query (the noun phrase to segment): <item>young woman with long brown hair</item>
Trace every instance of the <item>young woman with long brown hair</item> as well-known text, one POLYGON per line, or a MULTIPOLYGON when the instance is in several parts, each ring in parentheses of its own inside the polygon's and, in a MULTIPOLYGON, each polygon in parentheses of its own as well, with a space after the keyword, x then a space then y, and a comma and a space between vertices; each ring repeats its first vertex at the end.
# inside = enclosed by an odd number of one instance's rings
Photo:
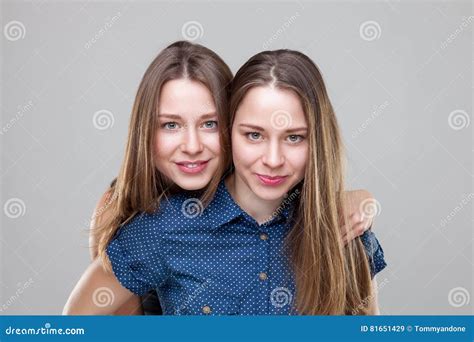
MULTIPOLYGON (((239 158, 234 146, 235 173, 220 182, 216 195, 224 196, 227 201, 235 200, 231 213, 216 211, 223 216, 235 215, 245 217, 259 229, 263 226, 268 227, 277 223, 278 216, 286 216, 285 225, 278 221, 280 229, 291 226, 291 233, 285 237, 291 250, 292 246, 306 249, 303 257, 293 251, 292 256, 298 290, 294 308, 297 312, 305 314, 328 313, 346 313, 357 304, 358 311, 365 299, 371 296, 370 289, 370 274, 364 250, 360 241, 352 242, 344 249, 340 228, 343 223, 343 185, 339 182, 342 172, 339 162, 341 147, 334 115, 330 107, 325 107, 327 98, 323 84, 318 86, 318 71, 309 64, 300 61, 295 64, 305 70, 293 79, 284 79, 285 73, 292 74, 296 70, 291 70, 292 63, 283 63, 285 59, 277 56, 280 52, 275 52, 272 59, 261 61, 262 70, 253 76, 248 70, 260 54, 244 65, 237 75, 233 85, 234 94, 231 110, 232 121, 242 116, 239 106, 246 104, 245 97, 255 90, 270 88, 279 89, 281 95, 293 86, 291 95, 298 96, 292 103, 294 110, 299 104, 302 109, 293 121, 306 124, 307 142, 299 146, 301 135, 289 134, 283 140, 280 126, 276 135, 274 125, 268 126, 266 133, 264 127, 258 126, 262 132, 249 132, 257 139, 258 134, 272 136, 272 143, 263 143, 270 151, 260 148, 260 153, 255 154, 255 164, 261 162, 269 174, 253 174, 249 177, 244 168, 238 168, 246 158, 239 158), (300 147, 299 160, 291 167, 284 163, 293 157, 291 153, 279 154, 279 145, 283 142, 294 148, 300 147), (286 193, 301 188, 302 198, 292 201, 292 210, 285 209, 277 211, 286 193), (309 197, 317 210, 314 222, 310 219, 315 213, 305 204, 309 197), (251 187, 250 181, 256 181, 256 176, 265 188, 251 187), (276 176, 273 172, 281 167, 290 173, 276 176), (323 131, 318 131, 316 121, 324 125, 323 131), (320 270, 313 275, 316 266, 322 266, 325 271, 320 270), (319 154, 317 148, 321 149, 325 153, 319 154), (316 182, 311 181, 308 177, 314 177, 316 182), (247 209, 250 214, 246 214, 242 208, 247 209), (300 291, 309 291, 307 296, 300 291), (303 77, 306 72, 309 80, 303 77), (267 216, 272 212, 278 215, 267 216), (293 139, 290 144, 286 138, 293 139), (357 275, 349 273, 355 270, 357 275), (301 299, 304 294, 308 299, 301 299), (315 192, 310 194, 308 188, 315 192), (327 294, 329 298, 321 298, 327 294), (316 142, 322 145, 318 148, 316 142), (311 265, 311 260, 317 265, 311 265), (298 267, 303 271, 298 273, 298 267), (309 282, 303 280, 309 277, 309 282)), ((153 213, 147 216, 141 215, 135 218, 106 244, 109 258, 111 257, 115 274, 124 286, 138 294, 155 286, 162 287, 161 295, 165 301, 167 312, 176 312, 176 307, 179 302, 178 293, 171 293, 166 281, 174 277, 175 285, 186 286, 178 282, 192 277, 199 278, 197 274, 184 274, 184 270, 179 270, 180 262, 193 255, 186 254, 186 247, 207 249, 206 240, 202 241, 202 245, 186 240, 178 242, 185 247, 177 260, 176 268, 170 271, 168 256, 173 255, 173 244, 163 249, 159 244, 167 238, 175 239, 179 236, 188 238, 189 230, 171 227, 171 231, 158 232, 149 230, 153 221, 145 221, 157 219, 155 209, 152 205, 152 211, 148 206, 140 210, 153 213), (193 243, 187 246, 185 241, 193 243), (145 236, 148 240, 142 241, 145 236)), ((132 296, 131 292, 122 287, 113 274, 104 271, 99 262, 95 262, 84 275, 73 293, 65 309, 65 313, 111 313, 132 296), (93 305, 93 293, 99 284, 106 285, 115 295, 115 302, 106 307, 93 305)), ((216 313, 228 313, 235 312, 235 305, 238 300, 214 286, 204 292, 217 301, 224 300, 224 304, 216 304, 216 313), (216 298, 217 293, 222 294, 222 299, 216 298), (230 301, 234 309, 228 311, 230 301)), ((178 196, 170 201, 171 206, 166 205, 161 220, 171 223, 173 219, 165 210, 174 210, 174 206, 189 197, 178 196)), ((274 267, 283 267, 284 261, 283 244, 276 243, 272 251, 274 259, 280 262, 274 267)), ((210 273, 210 280, 214 285, 219 282, 219 272, 210 273)), ((215 244, 229 243, 223 235, 220 240, 214 236, 210 239, 215 244)), ((217 208, 225 209, 220 201, 211 209, 214 199, 210 203, 209 213, 217 208)), ((292 110, 276 109, 288 114, 291 122, 294 118, 292 110)), ((266 281, 269 274, 260 271, 259 280, 266 281)), ((212 308, 206 305, 202 308, 204 313, 212 313, 212 308)), ((263 233, 259 235, 261 241, 267 241, 269 237, 263 233)), ((261 117, 256 113, 251 113, 246 119, 261 117)), ((190 228, 203 222, 190 221, 190 228)), ((244 305, 248 312, 253 312, 250 306, 248 302, 244 305)), ((298 53, 285 51, 293 59, 298 53)), ((196 265, 208 270, 210 265, 203 264, 196 265)), ((282 243, 284 234, 274 240, 282 243)), ((290 296, 292 287, 290 278, 288 289, 290 296)), ((234 124, 231 129, 234 145, 234 124)), ((261 307, 262 303, 254 303, 255 307, 261 307)), ((295 129, 290 122, 289 131, 295 129)), ((233 248, 229 250, 219 250, 225 254, 233 248)), ((198 166, 189 164, 190 169, 198 166)), ((295 152, 288 148, 285 152, 295 152)), ((245 254, 237 256, 249 258, 245 254)), ((378 248, 379 258, 382 249, 378 248)), ((187 313, 194 313, 190 308, 187 313)), ((216 223, 211 220, 207 224, 216 223)), ((253 159, 249 152, 248 158, 253 159)), ((207 207, 202 213, 206 213, 207 207)), ((244 267, 241 271, 247 271, 244 267)))
POLYGON ((233 81, 230 109, 232 133, 232 147, 235 172, 228 179, 229 190, 238 204, 255 217, 263 219, 280 205, 286 194, 300 192, 294 203, 293 226, 286 237, 286 244, 292 264, 296 285, 296 296, 295 305, 299 312, 305 314, 364 314, 377 312, 376 297, 371 281, 370 265, 377 273, 385 266, 383 251, 376 241, 372 265, 365 261, 366 251, 362 239, 355 239, 345 246, 341 243, 340 214, 343 210, 344 172, 343 146, 336 117, 328 96, 322 75, 312 60, 301 52, 286 50, 278 50, 259 53, 242 66, 235 76, 233 81))
MULTIPOLYGON (((228 66, 217 54, 203 46, 183 41, 178 41, 163 49, 148 67, 139 86, 132 111, 124 160, 117 178, 112 183, 95 208, 91 221, 90 252, 93 261, 97 259, 104 260, 106 247, 120 226, 138 212, 155 210, 162 197, 169 196, 181 189, 191 190, 203 189, 202 202, 207 203, 213 196, 220 178, 229 162, 227 150, 229 143, 228 133, 216 127, 218 121, 224 128, 228 121, 228 112, 229 90, 232 74, 228 66), (200 172, 182 172, 159 161, 170 156, 174 148, 169 146, 169 141, 178 141, 181 154, 173 160, 178 163, 188 159, 192 160, 196 141, 202 145, 201 156, 205 156, 207 162, 200 172), (189 136, 176 134, 165 125, 167 121, 174 122, 179 121, 181 125, 188 127, 189 136), (162 111, 159 120, 156 119, 157 108, 162 111), (165 114, 173 114, 179 118, 169 119, 165 114)), ((134 296, 117 310, 114 314, 141 314, 143 310, 139 296, 134 296)), ((150 295, 143 296, 144 303, 150 302, 150 295)))

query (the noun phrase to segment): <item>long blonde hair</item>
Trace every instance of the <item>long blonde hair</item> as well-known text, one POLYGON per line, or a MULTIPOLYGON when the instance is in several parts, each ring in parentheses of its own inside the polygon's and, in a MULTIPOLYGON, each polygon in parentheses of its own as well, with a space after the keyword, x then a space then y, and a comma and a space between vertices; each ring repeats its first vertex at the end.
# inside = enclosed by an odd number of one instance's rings
POLYGON ((174 185, 168 183, 164 176, 157 170, 154 161, 154 139, 157 127, 156 122, 161 87, 169 80, 185 78, 200 82, 208 88, 212 95, 218 116, 221 151, 219 166, 216 175, 202 192, 201 200, 205 207, 213 197, 224 171, 228 169, 230 162, 230 149, 228 133, 226 129, 228 125, 228 109, 229 91, 232 75, 230 69, 218 55, 203 46, 184 41, 179 41, 170 45, 160 52, 147 69, 142 79, 137 92, 132 110, 124 159, 117 177, 109 190, 109 198, 104 210, 107 214, 96 229, 91 232, 96 235, 98 254, 106 268, 110 270, 110 265, 106 252, 106 248, 118 229, 138 212, 151 212, 159 209, 159 202, 173 190, 174 185))
POLYGON ((342 314, 368 314, 367 300, 371 295, 371 276, 367 257, 362 242, 358 239, 353 240, 345 248, 341 240, 341 225, 346 222, 343 210, 344 173, 343 146, 336 117, 328 96, 321 73, 312 60, 300 52, 288 50, 259 52, 243 65, 235 75, 231 89, 230 112, 230 128, 233 123, 238 106, 248 91, 253 87, 272 85, 277 88, 292 90, 298 95, 302 103, 309 128, 308 140, 309 144, 309 154, 304 179, 298 186, 301 190, 301 195, 297 201, 293 219, 294 224, 286 240, 286 246, 291 258, 296 284, 296 296, 295 307, 300 314, 315 315, 342 314))

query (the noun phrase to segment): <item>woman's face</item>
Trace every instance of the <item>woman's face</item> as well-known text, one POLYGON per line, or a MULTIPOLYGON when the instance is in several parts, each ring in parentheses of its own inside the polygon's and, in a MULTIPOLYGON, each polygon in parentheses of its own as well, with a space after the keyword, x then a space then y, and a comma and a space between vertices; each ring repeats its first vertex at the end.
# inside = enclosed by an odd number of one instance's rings
POLYGON ((248 190, 252 192, 259 198, 266 200, 274 200, 283 199, 284 195, 294 186, 304 178, 305 169, 308 156, 308 144, 307 140, 308 128, 301 102, 298 96, 292 91, 265 86, 252 88, 247 92, 236 112, 232 129, 232 149, 235 168, 236 182, 242 182, 248 190))
POLYGON ((187 79, 179 79, 166 82, 162 88, 159 101, 157 130, 155 138, 155 164, 159 171, 166 176, 169 180, 185 190, 197 190, 206 187, 215 174, 219 164, 220 152, 220 146, 218 122, 218 117, 212 95, 208 89, 202 83, 187 79))

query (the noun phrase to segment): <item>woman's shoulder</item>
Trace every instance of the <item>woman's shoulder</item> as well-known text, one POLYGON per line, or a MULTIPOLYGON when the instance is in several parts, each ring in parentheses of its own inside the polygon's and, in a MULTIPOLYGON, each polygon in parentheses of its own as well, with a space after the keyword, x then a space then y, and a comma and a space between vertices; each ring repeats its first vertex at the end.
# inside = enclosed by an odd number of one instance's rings
POLYGON ((203 205, 199 198, 195 197, 191 194, 183 192, 168 196, 163 198, 155 209, 145 212, 138 212, 122 225, 121 230, 126 231, 132 234, 139 231, 143 234, 151 236, 157 233, 163 233, 171 229, 175 229, 198 223, 200 214, 204 211, 203 205), (191 218, 196 218, 196 220, 188 220, 191 218))

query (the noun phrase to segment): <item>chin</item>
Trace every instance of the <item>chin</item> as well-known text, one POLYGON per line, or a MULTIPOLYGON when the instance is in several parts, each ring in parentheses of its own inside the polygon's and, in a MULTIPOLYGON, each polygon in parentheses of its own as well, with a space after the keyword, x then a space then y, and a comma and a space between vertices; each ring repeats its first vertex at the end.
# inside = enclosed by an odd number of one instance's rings
POLYGON ((181 180, 175 183, 179 186, 179 187, 185 190, 200 190, 204 188, 209 184, 211 178, 207 177, 203 178, 202 174, 201 176, 197 177, 200 179, 195 179, 181 180))
POLYGON ((285 188, 281 187, 269 187, 262 185, 258 184, 253 187, 252 191, 260 198, 264 200, 271 201, 277 200, 283 198, 287 191, 286 186, 285 188))

